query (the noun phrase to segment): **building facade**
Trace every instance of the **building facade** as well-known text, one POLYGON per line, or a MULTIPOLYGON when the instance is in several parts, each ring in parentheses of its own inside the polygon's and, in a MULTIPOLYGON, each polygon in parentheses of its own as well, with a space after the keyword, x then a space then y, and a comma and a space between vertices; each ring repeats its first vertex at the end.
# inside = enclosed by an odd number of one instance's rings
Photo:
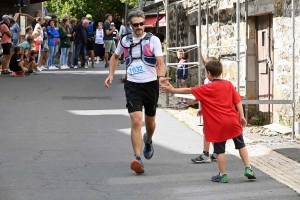
MULTIPOLYGON (((294 53, 295 71, 295 76, 293 80, 292 65, 293 52, 292 49, 292 32, 293 28, 292 23, 292 0, 247 0, 240 0, 240 21, 239 26, 236 22, 236 0, 201 0, 201 41, 202 55, 203 59, 213 56, 220 58, 224 68, 222 76, 237 86, 238 75, 239 77, 240 93, 245 99, 256 100, 292 100, 292 91, 293 81, 295 81, 295 106, 296 110, 295 121, 300 121, 300 106, 299 102, 300 90, 300 59, 300 39, 300 29, 295 28, 295 49, 294 53), (240 38, 239 73, 237 73, 237 50, 236 46, 237 42, 237 27, 240 31, 240 38)), ((169 47, 184 46, 192 45, 197 43, 196 35, 198 29, 198 0, 188 0, 181 3, 173 3, 169 7, 169 47)), ((292 121, 292 108, 290 104, 277 104, 265 105, 261 104, 248 106, 250 113, 255 114, 260 113, 267 123, 277 122, 291 127, 292 121)), ((193 86, 198 84, 198 69, 191 67, 189 84, 193 86)), ((295 27, 299 27, 300 23, 300 5, 299 1, 295 1, 295 27)), ((194 50, 190 52, 190 61, 197 61, 197 51, 194 50)), ((170 54, 169 58, 170 62, 176 62, 176 54, 170 54)), ((202 76, 205 76, 204 70, 202 65, 202 76)))

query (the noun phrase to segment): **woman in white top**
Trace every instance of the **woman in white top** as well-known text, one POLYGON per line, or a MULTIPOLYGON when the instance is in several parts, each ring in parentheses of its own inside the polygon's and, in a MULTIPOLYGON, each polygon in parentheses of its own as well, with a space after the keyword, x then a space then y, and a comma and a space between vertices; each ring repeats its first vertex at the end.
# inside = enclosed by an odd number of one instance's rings
POLYGON ((101 22, 98 23, 98 28, 96 29, 95 46, 95 57, 97 58, 96 63, 97 64, 99 64, 99 57, 102 61, 103 59, 103 57, 105 52, 105 48, 103 39, 104 35, 103 28, 103 23, 101 22))

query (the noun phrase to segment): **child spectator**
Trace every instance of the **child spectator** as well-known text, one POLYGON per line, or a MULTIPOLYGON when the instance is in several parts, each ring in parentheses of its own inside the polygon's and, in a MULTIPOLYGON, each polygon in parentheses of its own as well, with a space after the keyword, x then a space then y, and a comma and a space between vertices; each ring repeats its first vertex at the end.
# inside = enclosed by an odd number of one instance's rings
POLYGON ((27 37, 32 35, 33 30, 31 26, 28 26, 25 31, 26 33, 24 38, 25 38, 26 41, 27 39, 27 37))
MULTIPOLYGON (((181 64, 182 65, 178 65, 177 70, 177 77, 176 81, 178 85, 179 88, 185 88, 187 87, 186 80, 188 77, 188 66, 183 63, 187 62, 188 57, 188 53, 184 50, 182 49, 177 52, 177 56, 179 60, 179 64, 181 64)), ((180 101, 175 105, 183 105, 187 104, 187 102, 186 98, 180 98, 180 101)))
POLYGON ((33 36, 29 35, 26 40, 27 41, 24 41, 18 45, 20 48, 20 55, 22 56, 20 56, 22 61, 26 61, 24 60, 29 57, 30 52, 32 48, 34 39, 33 36))
POLYGON ((19 75, 24 76, 25 76, 25 75, 28 71, 29 70, 25 67, 24 66, 24 62, 22 61, 21 60, 19 56, 20 52, 20 48, 21 47, 17 46, 14 48, 14 52, 15 52, 12 56, 10 60, 9 67, 12 72, 13 70, 13 74, 16 78, 19 75))
POLYGON ((37 66, 39 65, 36 63, 37 55, 38 57, 38 52, 36 50, 32 50, 30 53, 28 66, 29 66, 31 72, 32 70, 34 75, 35 74, 36 76, 37 72, 38 71, 42 71, 40 70, 39 70, 37 66))
MULTIPOLYGON (((207 142, 206 139, 204 129, 203 127, 203 153, 198 156, 199 157, 193 158, 191 160, 192 162, 197 163, 210 163, 212 161, 217 161, 217 154, 215 153, 211 154, 211 156, 209 156, 209 154, 210 142, 207 142)), ((202 111, 201 107, 200 107, 197 113, 197 117, 201 116, 202 115, 202 111)), ((211 60, 218 60, 218 59, 214 57, 210 57, 206 59, 206 63, 207 62, 211 60)), ((210 83, 209 79, 207 77, 204 81, 204 84, 206 84, 210 83)))
POLYGON ((245 166, 245 170, 244 175, 249 179, 256 179, 255 175, 251 169, 249 155, 243 139, 242 131, 242 127, 246 127, 247 123, 244 117, 243 109, 241 100, 242 100, 241 96, 238 94, 231 82, 220 79, 223 69, 221 62, 215 60, 208 61, 205 66, 207 77, 212 83, 192 88, 175 88, 170 84, 160 87, 164 92, 184 94, 193 94, 197 100, 201 102, 204 119, 204 127, 206 140, 214 143, 214 150, 217 155, 219 169, 219 173, 210 179, 214 182, 228 183, 226 171, 226 161, 225 150, 226 140, 233 139, 236 149, 238 149, 245 166))

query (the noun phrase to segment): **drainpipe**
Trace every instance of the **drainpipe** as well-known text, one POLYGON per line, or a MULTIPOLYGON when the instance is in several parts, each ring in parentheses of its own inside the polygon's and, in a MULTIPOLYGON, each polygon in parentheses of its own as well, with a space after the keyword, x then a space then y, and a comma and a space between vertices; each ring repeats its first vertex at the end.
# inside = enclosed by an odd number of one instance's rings
POLYGON ((236 28, 237 26, 236 35, 236 54, 237 70, 237 91, 240 92, 240 76, 239 78, 240 72, 240 0, 237 0, 236 3, 236 28))
MULTIPOLYGON (((246 0, 245 3, 245 23, 246 27, 245 44, 245 68, 246 72, 245 70, 246 75, 245 84, 245 99, 247 100, 248 96, 247 98, 247 92, 248 76, 248 56, 247 52, 248 52, 247 48, 248 44, 248 0, 246 0)), ((245 107, 245 117, 248 122, 248 104, 246 104, 245 107)))
POLYGON ((292 107, 293 112, 292 115, 292 140, 296 139, 295 138, 295 58, 294 60, 295 56, 295 0, 292 0, 292 74, 293 72, 292 79, 292 98, 293 102, 292 107))
POLYGON ((206 0, 206 28, 207 32, 206 36, 207 44, 206 42, 207 50, 207 57, 209 57, 209 2, 210 1, 206 0))
MULTIPOLYGON (((201 17, 202 19, 201 14, 201 0, 198 0, 198 30, 199 28, 198 35, 198 46, 197 50, 198 64, 198 85, 199 87, 202 83, 201 70, 202 72, 202 58, 201 41, 201 20, 202 22, 201 17)), ((201 106, 200 101, 199 100, 198 105, 199 110, 201 106)), ((200 126, 202 123, 202 119, 200 115, 199 119, 200 117, 200 126)))
MULTIPOLYGON (((169 7, 168 9, 169 5, 169 0, 166 0, 165 3, 165 12, 166 28, 166 47, 168 50, 169 44, 169 7)), ((168 66, 169 60, 169 54, 167 49, 166 54, 166 69, 167 77, 171 76, 169 74, 169 64, 168 66)), ((171 106, 169 104, 169 93, 166 93, 166 107, 167 107, 171 106)))

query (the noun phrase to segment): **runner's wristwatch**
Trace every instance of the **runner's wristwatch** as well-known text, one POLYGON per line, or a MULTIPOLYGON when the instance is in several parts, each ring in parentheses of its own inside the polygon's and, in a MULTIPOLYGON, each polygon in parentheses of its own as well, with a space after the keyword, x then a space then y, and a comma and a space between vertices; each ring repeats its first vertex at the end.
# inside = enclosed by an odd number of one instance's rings
POLYGON ((165 78, 165 76, 157 76, 157 80, 160 80, 158 79, 162 77, 165 78))

